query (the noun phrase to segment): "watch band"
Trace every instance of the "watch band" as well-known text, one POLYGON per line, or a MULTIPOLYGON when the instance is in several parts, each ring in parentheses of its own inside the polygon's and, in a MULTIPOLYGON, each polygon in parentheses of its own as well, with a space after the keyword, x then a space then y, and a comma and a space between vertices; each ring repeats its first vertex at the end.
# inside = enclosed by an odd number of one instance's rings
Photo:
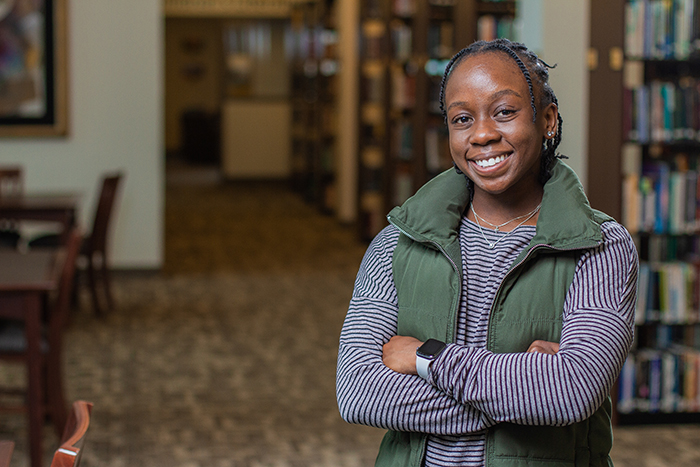
POLYGON ((417 355, 416 360, 416 369, 419 376, 424 379, 427 380, 429 376, 429 367, 433 360, 417 355))
POLYGON ((419 376, 427 380, 429 376, 430 365, 442 352, 446 346, 444 342, 431 338, 424 342, 416 351, 416 370, 419 376))

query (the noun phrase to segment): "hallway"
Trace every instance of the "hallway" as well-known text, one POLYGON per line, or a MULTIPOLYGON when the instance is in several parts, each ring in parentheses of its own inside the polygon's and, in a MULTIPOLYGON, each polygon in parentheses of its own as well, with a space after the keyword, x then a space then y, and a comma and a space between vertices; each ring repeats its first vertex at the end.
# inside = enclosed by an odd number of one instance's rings
MULTIPOLYGON (((348 425, 339 418, 335 400, 335 365, 339 333, 365 245, 357 242, 354 230, 340 226, 333 218, 322 216, 280 184, 220 183, 215 171, 174 167, 168 169, 166 217, 166 261, 163 273, 118 273, 115 282, 118 308, 104 319, 93 318, 85 295, 67 332, 65 365, 68 399, 91 399, 95 404, 83 465, 110 467, 371 467, 383 432, 372 428, 348 425)), ((614 457, 616 467, 687 467, 700 465, 700 428, 694 425, 675 427, 625 427, 617 429, 614 457)), ((3 415, 0 419, 0 437, 18 441, 12 467, 27 466, 24 415, 3 415)), ((47 425, 45 443, 48 458, 58 440, 47 425)), ((2 372, 2 378, 21 378, 18 374, 2 372)))

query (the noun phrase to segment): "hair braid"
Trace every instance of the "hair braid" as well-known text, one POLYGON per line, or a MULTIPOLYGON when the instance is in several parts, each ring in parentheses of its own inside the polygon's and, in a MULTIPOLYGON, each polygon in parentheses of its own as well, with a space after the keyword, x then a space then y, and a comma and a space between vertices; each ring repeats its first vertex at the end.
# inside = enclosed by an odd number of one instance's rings
POLYGON ((462 48, 458 53, 453 56, 446 66, 441 81, 439 96, 439 103, 441 112, 446 120, 446 110, 444 106, 444 101, 445 97, 444 95, 448 77, 454 65, 462 60, 463 57, 470 54, 469 48, 462 48))
POLYGON ((531 107, 533 111, 533 122, 537 121, 536 120, 537 114, 537 108, 535 102, 534 94, 533 90, 532 79, 529 71, 521 59, 515 51, 511 48, 504 44, 500 43, 494 44, 494 48, 505 52, 513 58, 516 63, 519 67, 525 78, 527 82, 530 96, 531 100, 531 107))

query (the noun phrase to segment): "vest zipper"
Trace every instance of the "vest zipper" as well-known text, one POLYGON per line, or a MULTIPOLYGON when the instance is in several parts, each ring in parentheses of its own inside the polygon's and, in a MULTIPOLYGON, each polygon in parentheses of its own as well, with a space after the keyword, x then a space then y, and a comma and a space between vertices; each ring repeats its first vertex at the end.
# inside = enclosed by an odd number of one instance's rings
MULTIPOLYGON (((604 243, 601 241, 587 247, 567 248, 560 248, 554 247, 549 244, 538 244, 533 246, 519 262, 512 267, 507 272, 500 284, 495 294, 493 303, 489 312, 489 323, 487 329, 487 351, 490 341, 492 317, 500 295, 503 285, 511 274, 514 271, 531 258, 532 255, 537 251, 543 249, 548 249, 563 252, 589 249, 604 243)), ((491 442, 490 430, 487 428, 484 450, 485 455, 484 459, 485 467, 489 467, 490 463, 489 450, 491 442)))
MULTIPOLYGON (((462 281, 463 280, 461 272, 453 259, 439 243, 433 240, 428 240, 422 241, 417 239, 395 223, 392 220, 390 216, 388 216, 389 222, 393 225, 403 234, 413 241, 419 243, 432 245, 449 261, 457 275, 458 279, 456 309, 452 310, 453 315, 451 320, 447 320, 452 323, 451 342, 454 342, 456 330, 456 322, 459 305, 461 299, 462 281)), ((425 456, 427 445, 428 435, 425 435, 424 441, 422 444, 419 459, 420 459, 419 464, 421 467, 425 462, 425 456)))

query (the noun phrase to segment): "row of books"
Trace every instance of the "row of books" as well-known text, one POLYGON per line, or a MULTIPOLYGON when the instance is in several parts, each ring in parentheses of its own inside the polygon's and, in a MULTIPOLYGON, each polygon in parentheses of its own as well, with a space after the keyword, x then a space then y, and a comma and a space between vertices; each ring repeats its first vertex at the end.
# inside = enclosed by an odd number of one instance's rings
POLYGON ((700 50, 698 40, 700 36, 700 8, 698 0, 630 0, 625 6, 625 46, 627 56, 634 58, 668 60, 666 59, 685 60, 700 50))
POLYGON ((659 322, 663 324, 690 324, 698 322, 700 303, 700 267, 699 263, 677 262, 642 262, 639 267, 637 300, 635 316, 635 323, 639 325, 651 322, 659 322))
POLYGON ((287 47, 292 61, 303 61, 307 59, 314 59, 333 58, 337 57, 338 34, 336 30, 328 28, 312 27, 301 27, 297 28, 292 28, 288 37, 287 47))
POLYGON ((443 125, 435 125, 427 127, 425 140, 426 150, 426 167, 429 175, 434 176, 447 169, 452 166, 452 160, 449 148, 448 135, 447 128, 443 125))
POLYGON ((622 208, 622 222, 631 234, 642 232, 677 235, 697 233, 700 229, 700 187, 697 170, 674 171, 670 169, 670 164, 662 161, 644 163, 642 174, 630 173, 623 178, 622 208))
POLYGON ((685 77, 676 82, 653 81, 645 85, 636 86, 630 89, 625 89, 623 95, 624 102, 623 131, 629 141, 644 143, 700 140, 700 79, 685 77))
POLYGON ((386 225, 386 212, 384 206, 384 198, 381 190, 362 190, 360 196, 360 217, 359 219, 361 228, 360 235, 363 239, 369 241, 386 225))
POLYGON ((644 349, 629 354, 619 378, 617 410, 621 413, 642 412, 700 412, 700 350, 680 346, 663 350, 644 349))
POLYGON ((693 348, 700 348, 700 323, 696 323, 687 325, 667 324, 654 323, 653 324, 637 326, 635 334, 635 341, 632 349, 645 348, 650 348, 659 350, 663 350, 681 346, 693 348))
POLYGON ((392 148, 397 159, 405 161, 410 161, 413 157, 413 126, 409 120, 403 119, 396 122, 392 125, 393 141, 392 148))
POLYGON ((700 236, 696 235, 672 235, 666 234, 662 235, 650 234, 645 233, 632 237, 635 239, 641 260, 653 263, 682 261, 685 262, 695 262, 700 260, 700 236))
POLYGON ((386 45, 383 43, 385 42, 386 24, 379 19, 370 19, 363 21, 361 31, 361 55, 366 60, 382 60, 384 57, 386 45))
MULTIPOLYGON (((442 126, 431 125, 426 130, 425 138, 426 168, 429 173, 434 175, 452 166, 452 161, 449 150, 448 136, 446 128, 442 126)), ((414 130, 411 121, 407 119, 400 119, 392 125, 392 151, 395 158, 400 161, 412 161, 414 154, 413 142, 414 130)))
POLYGON ((512 17, 506 16, 484 15, 479 17, 477 24, 477 38, 480 40, 484 40, 489 41, 498 38, 508 38, 512 39, 515 37, 514 26, 514 21, 512 17))
POLYGON ((415 190, 414 183, 414 179, 411 168, 405 165, 399 165, 394 175, 394 187, 392 199, 392 203, 397 206, 403 204, 408 198, 414 194, 415 190))
POLYGON ((368 62, 363 65, 360 82, 361 101, 365 102, 382 103, 384 98, 385 89, 385 69, 380 62, 368 62))
POLYGON ((454 53, 454 23, 450 21, 442 21, 437 23, 431 23, 428 29, 427 42, 427 46, 428 56, 431 58, 450 58, 454 53))

